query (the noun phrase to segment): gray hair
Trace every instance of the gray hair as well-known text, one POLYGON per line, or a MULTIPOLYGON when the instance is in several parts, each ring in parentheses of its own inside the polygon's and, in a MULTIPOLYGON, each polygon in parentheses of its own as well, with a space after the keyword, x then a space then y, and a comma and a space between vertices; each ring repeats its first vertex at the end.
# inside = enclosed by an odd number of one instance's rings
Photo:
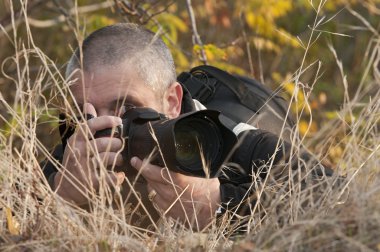
POLYGON ((77 48, 68 63, 66 70, 66 78, 68 79, 76 69, 80 68, 83 62, 83 71, 90 71, 95 69, 100 66, 114 66, 123 62, 127 62, 134 67, 141 79, 155 90, 163 91, 176 81, 176 73, 173 58, 168 48, 160 37, 156 34, 138 25, 129 23, 120 23, 104 27, 90 34, 83 42, 81 49, 77 48))

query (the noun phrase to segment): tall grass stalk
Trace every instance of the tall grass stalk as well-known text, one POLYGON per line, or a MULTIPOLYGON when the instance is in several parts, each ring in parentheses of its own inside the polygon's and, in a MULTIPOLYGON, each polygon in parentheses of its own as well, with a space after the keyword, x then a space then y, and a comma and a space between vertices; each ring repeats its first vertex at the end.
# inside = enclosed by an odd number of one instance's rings
MULTIPOLYGON (((309 181, 310 169, 301 175, 289 172, 289 179, 280 183, 268 180, 261 184, 252 182, 252 186, 257 192, 257 204, 253 207, 251 216, 245 223, 249 229, 247 234, 239 237, 231 236, 234 226, 228 225, 229 221, 223 218, 217 226, 214 222, 205 232, 191 230, 170 219, 164 219, 157 223, 151 218, 151 226, 147 228, 129 225, 127 220, 135 210, 128 204, 113 205, 112 201, 123 202, 120 188, 108 188, 105 182, 107 178, 106 167, 101 166, 99 176, 103 185, 99 192, 85 191, 92 203, 90 212, 62 200, 49 186, 39 166, 40 159, 48 159, 55 163, 58 169, 63 169, 36 135, 43 123, 58 122, 55 111, 57 98, 68 113, 74 117, 79 109, 68 102, 73 98, 58 67, 34 42, 28 23, 26 8, 27 1, 21 1, 23 8, 22 14, 27 36, 22 38, 18 36, 15 19, 12 15, 13 30, 2 37, 10 39, 15 49, 14 55, 2 62, 2 74, 8 79, 9 88, 15 91, 14 101, 6 100, 0 92, 0 100, 2 128, 0 135, 0 250, 7 251, 29 249, 33 250, 60 251, 94 250, 99 251, 119 250, 134 251, 189 250, 193 249, 216 250, 222 249, 236 251, 246 250, 293 251, 372 251, 380 248, 380 183, 379 179, 380 155, 380 76, 378 68, 380 46, 378 42, 370 43, 368 50, 368 66, 363 74, 363 81, 355 97, 348 97, 350 81, 345 76, 345 72, 332 46, 331 50, 342 75, 342 84, 346 91, 344 103, 336 118, 322 128, 311 139, 305 140, 294 133, 293 144, 295 153, 303 146, 316 145, 315 154, 322 159, 330 147, 343 146, 343 154, 335 169, 346 178, 338 183, 336 177, 309 181), (16 72, 8 74, 5 67, 10 64, 16 65, 16 72), (300 181, 306 181, 308 186, 305 190, 300 181), (30 70, 39 66, 37 73, 30 70), (336 135, 342 136, 337 143, 336 135)), ((298 104, 297 95, 300 89, 308 99, 314 86, 318 84, 321 66, 319 62, 315 78, 309 86, 301 82, 300 77, 310 67, 305 64, 309 48, 320 35, 318 15, 325 1, 321 1, 321 5, 316 9, 316 17, 309 40, 305 48, 305 57, 292 79, 297 85, 291 101, 303 107, 298 108, 297 121, 308 111, 312 112, 308 103, 298 104)), ((82 33, 77 25, 74 32, 79 38, 82 33)), ((374 42, 379 40, 378 34, 374 32, 374 42)), ((134 181, 126 180, 126 184, 133 185, 134 181)), ((132 190, 131 195, 139 194, 132 190)), ((8 1, 12 9, 12 1, 8 1)))

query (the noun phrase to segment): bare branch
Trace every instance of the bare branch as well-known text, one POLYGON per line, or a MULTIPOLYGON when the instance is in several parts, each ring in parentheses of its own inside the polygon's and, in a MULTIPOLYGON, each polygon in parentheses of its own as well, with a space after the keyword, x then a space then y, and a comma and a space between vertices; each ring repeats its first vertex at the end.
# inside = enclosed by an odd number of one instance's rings
POLYGON ((200 52, 201 52, 200 59, 203 63, 207 65, 207 59, 203 44, 197 30, 196 22, 195 17, 192 6, 191 1, 192 0, 186 0, 186 3, 189 15, 191 21, 191 25, 193 34, 193 44, 195 45, 199 45, 201 49, 200 52))
MULTIPOLYGON (((107 1, 105 2, 77 7, 78 8, 73 8, 68 11, 63 8, 59 4, 59 2, 56 3, 59 10, 62 14, 58 16, 55 18, 47 20, 40 20, 29 17, 28 16, 28 21, 31 26, 39 28, 45 28, 57 25, 63 22, 68 21, 70 25, 73 24, 72 15, 75 15, 76 13, 81 14, 97 11, 99 10, 108 8, 113 6, 115 4, 112 2, 107 1)), ((2 33, 7 32, 8 32, 13 28, 11 23, 10 25, 5 26, 2 32, 2 33)), ((21 18, 16 21, 17 26, 21 24, 21 23, 25 21, 22 16, 21 18)))
MULTIPOLYGON (((170 6, 175 2, 173 1, 168 2, 170 3, 165 4, 165 7, 161 10, 157 11, 153 13, 150 13, 150 10, 160 2, 160 0, 158 0, 154 2, 146 8, 140 6, 144 4, 144 1, 137 2, 131 2, 127 0, 114 0, 116 5, 119 9, 120 10, 122 15, 129 21, 128 17, 125 15, 133 16, 137 18, 138 18, 138 22, 143 25, 145 25, 146 24, 156 16, 162 13, 167 11, 170 6)), ((154 20, 152 21, 156 24, 158 23, 154 20)))
POLYGON ((252 76, 256 76, 255 75, 253 64, 252 55, 250 48, 250 43, 246 32, 245 25, 245 21, 244 12, 241 12, 240 17, 240 21, 242 28, 242 34, 244 42, 245 42, 248 59, 250 69, 250 73, 252 76))
MULTIPOLYGON (((163 27, 157 20, 155 16, 167 10, 175 1, 171 1, 165 5, 162 11, 151 14, 149 10, 153 8, 152 5, 158 5, 156 4, 162 0, 158 0, 147 7, 139 7, 138 4, 132 4, 127 0, 114 0, 116 6, 120 13, 128 22, 130 21, 129 17, 138 17, 139 23, 144 25, 150 21, 154 23, 158 28, 158 30, 162 32, 162 36, 164 36, 171 45, 176 48, 189 57, 193 55, 183 49, 182 49, 180 45, 172 40, 168 35, 163 27)), ((143 3, 143 1, 139 3, 143 3)))

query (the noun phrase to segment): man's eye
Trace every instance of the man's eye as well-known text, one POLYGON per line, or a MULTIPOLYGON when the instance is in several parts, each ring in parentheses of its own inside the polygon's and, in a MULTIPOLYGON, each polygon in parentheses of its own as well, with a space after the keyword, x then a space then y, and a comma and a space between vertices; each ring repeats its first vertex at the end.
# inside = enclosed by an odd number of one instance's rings
POLYGON ((125 112, 131 109, 137 107, 135 105, 131 104, 124 104, 123 107, 125 111, 123 112, 125 112))
POLYGON ((121 116, 126 112, 131 109, 136 107, 135 105, 131 104, 124 104, 114 112, 116 113, 114 114, 118 114, 116 115, 121 116))

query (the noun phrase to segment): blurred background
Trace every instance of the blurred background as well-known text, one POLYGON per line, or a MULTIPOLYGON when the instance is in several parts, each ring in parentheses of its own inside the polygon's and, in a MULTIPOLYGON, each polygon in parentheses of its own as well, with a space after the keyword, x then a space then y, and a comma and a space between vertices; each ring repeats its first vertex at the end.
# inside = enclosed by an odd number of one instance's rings
MULTIPOLYGON (((0 90, 4 100, 14 108, 17 113, 23 113, 23 106, 17 103, 21 84, 33 85, 37 82, 42 82, 40 104, 35 105, 44 107, 49 99, 49 112, 37 117, 39 121, 37 132, 39 138, 51 149, 59 140, 56 129, 60 94, 54 88, 56 84, 63 85, 63 78, 58 75, 64 72, 66 63, 72 52, 87 34, 103 26, 119 22, 133 22, 141 24, 154 31, 159 31, 172 52, 178 73, 204 63, 217 66, 227 71, 252 77, 273 89, 278 89, 289 101, 296 91, 296 99, 292 101, 292 112, 299 116, 299 133, 310 140, 310 148, 319 148, 317 135, 324 126, 334 120, 338 120, 339 132, 329 140, 331 144, 325 154, 330 162, 337 163, 343 154, 345 140, 350 125, 363 106, 378 89, 379 85, 371 85, 374 76, 367 74, 368 66, 377 65, 374 58, 377 41, 380 9, 380 0, 265 0, 195 0, 191 1, 143 0, 126 1, 52 0, 30 0, 21 5, 19 1, 0 1, 0 59, 1 63, 0 90), (339 114, 345 104, 360 94, 349 116, 339 114), (20 64, 28 65, 27 75, 20 73, 20 64), (30 48, 41 48, 41 54, 35 51, 23 58, 30 48), (54 74, 46 74, 48 68, 54 68, 54 74), (42 53, 46 59, 41 60, 42 53), (196 24, 197 32, 193 32, 196 24)), ((17 120, 13 120, 5 105, 0 103, 1 114, 0 127, 5 136, 17 125, 17 120)))

